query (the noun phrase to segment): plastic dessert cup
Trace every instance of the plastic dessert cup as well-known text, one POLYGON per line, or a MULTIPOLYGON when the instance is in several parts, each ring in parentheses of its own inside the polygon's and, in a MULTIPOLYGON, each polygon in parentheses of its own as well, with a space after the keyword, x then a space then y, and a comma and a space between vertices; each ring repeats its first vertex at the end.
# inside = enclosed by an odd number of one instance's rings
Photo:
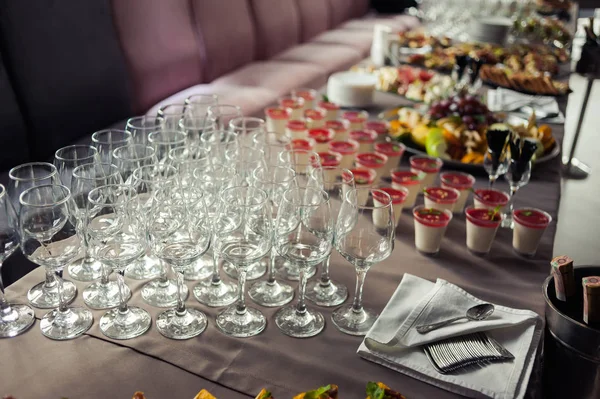
POLYGON ((493 189, 478 189, 474 191, 473 200, 474 198, 474 208, 481 208, 490 210, 494 210, 499 207, 499 211, 502 211, 508 202, 510 198, 509 194, 502 191, 497 190, 493 189))
POLYGON ((480 256, 486 255, 490 250, 497 231, 502 221, 502 213, 496 212, 481 208, 475 208, 471 206, 465 209, 466 221, 466 244, 468 249, 473 253, 480 256))
POLYGON ((365 129, 370 130, 374 130, 377 134, 377 143, 383 143, 385 142, 389 132, 389 122, 382 120, 374 120, 370 121, 365 121, 365 129))
POLYGON ((318 103, 318 107, 325 109, 327 111, 326 115, 326 119, 327 121, 334 120, 338 119, 339 115, 340 106, 334 103, 325 101, 321 101, 318 103))
POLYGON ((445 188, 453 188, 459 191, 460 195, 458 201, 456 202, 452 211, 455 213, 461 213, 466 205, 470 192, 475 181, 475 178, 470 174, 459 172, 444 172, 440 174, 441 186, 445 188))
POLYGON ((348 120, 350 124, 350 130, 360 130, 365 129, 365 124, 369 117, 368 111, 347 111, 342 113, 342 118, 348 120))
POLYGON ((425 173, 421 188, 433 185, 438 174, 443 164, 442 160, 438 158, 424 156, 414 155, 409 158, 411 170, 417 172, 421 171, 425 173))
POLYGON ((286 127, 286 132, 285 134, 293 140, 296 139, 306 139, 308 136, 308 129, 306 123, 302 120, 298 120, 292 119, 287 122, 286 127))
POLYGON ((304 106, 305 102, 303 98, 299 97, 281 97, 278 101, 280 107, 287 108, 291 109, 291 120, 301 120, 303 117, 304 106))
POLYGON ((304 117, 306 121, 309 128, 320 128, 325 127, 325 122, 326 110, 322 108, 317 108, 315 109, 306 109, 304 112, 304 117))
POLYGON ((451 213, 460 195, 458 191, 452 188, 432 187, 426 187, 423 192, 424 194, 424 201, 425 207, 430 208, 441 210, 449 210, 451 213))
POLYGON ((314 151, 320 152, 324 152, 329 150, 329 143, 334 140, 335 133, 333 130, 324 128, 313 128, 308 130, 308 137, 314 140, 316 144, 315 143, 314 151))
POLYGON ((314 139, 308 138, 304 139, 298 139, 292 140, 291 147, 292 145, 292 149, 296 150, 296 149, 300 150, 313 151, 315 146, 315 142, 314 139))
POLYGON ((359 152, 369 152, 374 151, 374 144, 376 140, 377 136, 376 132, 372 130, 350 130, 349 137, 359 143, 359 152))
POLYGON ((362 168, 371 169, 378 173, 374 183, 378 183, 380 179, 383 175, 381 171, 388 161, 387 156, 373 152, 369 152, 367 153, 360 153, 356 155, 356 160, 355 162, 358 167, 362 168))
POLYGON ((429 208, 422 206, 416 206, 413 211, 415 230, 415 246, 420 253, 431 256, 438 255, 442 240, 448 225, 452 218, 452 212, 448 210, 441 210, 429 208))
MULTIPOLYGON (((397 226, 404 207, 405 201, 408 195, 408 190, 404 187, 395 188, 391 187, 379 187, 377 188, 389 194, 392 200, 394 219, 395 226, 397 226)), ((377 220, 375 214, 373 214, 375 226, 383 226, 386 224, 376 224, 382 222, 381 220, 377 220)), ((378 200, 376 196, 373 197, 374 203, 378 204, 378 200)))
POLYGON ((346 141, 338 141, 336 140, 328 143, 328 150, 339 153, 343 156, 339 167, 350 169, 353 167, 355 156, 358 152, 359 147, 359 143, 354 140, 350 139, 346 141))
POLYGON ((534 256, 542 236, 552 220, 551 216, 547 213, 541 210, 533 208, 524 208, 513 211, 513 217, 514 223, 512 244, 514 251, 523 256, 530 257, 534 256))
POLYGON ((387 156, 387 162, 383 167, 380 172, 382 176, 388 176, 392 170, 398 166, 406 147, 402 143, 388 142, 383 143, 376 143, 374 147, 375 147, 375 152, 387 156))
POLYGON ((291 110, 287 108, 277 107, 265 108, 266 123, 266 127, 267 131, 271 131, 275 132, 280 135, 285 135, 286 131, 286 126, 291 116, 291 110))
MULTIPOLYGON (((373 169, 359 168, 350 169, 354 176, 355 184, 356 188, 364 188, 371 187, 377 176, 377 173, 373 169)), ((359 206, 363 206, 367 204, 368 198, 369 190, 359 190, 358 192, 359 194, 357 198, 358 204, 359 206)))
POLYGON ((319 152, 318 154, 320 158, 321 164, 323 167, 323 175, 325 181, 331 182, 335 180, 335 176, 337 172, 333 168, 339 167, 342 159, 342 155, 335 152, 327 151, 325 152, 319 152))
POLYGON ((328 120, 324 123, 326 128, 334 130, 335 134, 335 141, 344 141, 349 139, 349 125, 350 125, 348 121, 344 119, 339 119, 335 120, 328 120))
POLYGON ((310 109, 315 107, 315 103, 319 93, 315 90, 307 88, 301 88, 299 89, 295 89, 291 91, 292 97, 300 97, 304 99, 304 109, 310 109))
POLYGON ((392 177, 392 187, 398 189, 404 186, 408 191, 408 195, 403 206, 412 208, 420 191, 421 184, 425 174, 423 173, 406 170, 397 169, 392 171, 391 175, 392 177))

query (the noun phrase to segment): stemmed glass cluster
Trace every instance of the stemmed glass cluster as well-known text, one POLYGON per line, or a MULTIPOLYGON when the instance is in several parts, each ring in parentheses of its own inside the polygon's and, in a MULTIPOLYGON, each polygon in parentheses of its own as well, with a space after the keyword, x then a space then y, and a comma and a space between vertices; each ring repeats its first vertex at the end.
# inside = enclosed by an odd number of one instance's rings
MULTIPOLYGON (((243 117, 239 107, 219 104, 216 96, 193 96, 181 104, 169 104, 159 108, 157 115, 130 118, 124 130, 105 130, 92 134, 92 146, 70 146, 57 151, 54 163, 23 164, 11 170, 8 190, 0 186, 0 234, 3 251, 0 263, 19 246, 27 258, 46 269, 46 280, 29 290, 28 299, 34 307, 52 309, 40 322, 43 334, 54 339, 70 339, 85 333, 93 322, 92 312, 82 307, 68 307, 78 291, 73 283, 62 278, 65 267, 73 279, 87 283, 82 296, 88 308, 107 310, 99 319, 100 332, 112 339, 131 339, 148 331, 153 321, 148 310, 127 304, 132 292, 125 279, 147 280, 139 292, 146 305, 165 308, 155 319, 157 331, 170 339, 188 339, 203 333, 209 321, 201 309, 188 305, 188 297, 208 307, 225 307, 216 317, 215 326, 225 334, 238 337, 254 336, 266 328, 267 318, 260 309, 246 304, 246 281, 268 275, 250 286, 249 297, 261 307, 280 307, 273 320, 282 332, 293 337, 312 337, 324 329, 324 314, 307 306, 306 298, 320 306, 340 306, 348 297, 347 287, 331 278, 330 257, 334 248, 357 269, 357 287, 353 305, 339 307, 333 314, 333 322, 342 332, 363 335, 374 321, 375 313, 362 307, 362 289, 366 270, 392 253, 394 234, 394 220, 390 196, 378 189, 359 194, 351 170, 322 166, 318 153, 292 148, 289 137, 266 131, 262 119, 243 117), (291 304, 295 290, 287 281, 299 280, 297 303, 291 304), (308 281, 322 262, 322 272, 317 280, 308 281), (371 198, 367 205, 358 204, 357 198, 371 198), (197 281, 189 290, 186 281, 197 281)), ((0 295, 0 336, 15 336, 33 324, 33 311, 28 306, 10 304, 0 295)))

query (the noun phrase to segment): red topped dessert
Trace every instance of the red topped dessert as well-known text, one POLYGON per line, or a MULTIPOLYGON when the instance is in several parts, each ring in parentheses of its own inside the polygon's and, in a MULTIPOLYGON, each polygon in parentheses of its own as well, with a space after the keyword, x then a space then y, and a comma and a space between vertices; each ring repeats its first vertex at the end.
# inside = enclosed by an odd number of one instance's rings
POLYGON ((326 121, 325 126, 326 128, 333 129, 336 133, 337 134, 346 132, 349 128, 349 123, 346 119, 343 119, 339 120, 334 120, 326 121))
POLYGON ((383 142, 385 143, 379 143, 375 144, 375 152, 383 154, 389 157, 401 157, 404 152, 406 147, 403 144, 399 143, 383 142))
POLYGON ((379 169, 385 165, 387 161, 387 156, 382 154, 374 153, 359 153, 356 157, 356 161, 358 165, 367 168, 379 169))
POLYGON ((393 171, 392 174, 392 182, 405 186, 410 185, 417 185, 421 183, 422 177, 418 173, 410 171, 393 171))
POLYGON ((532 228, 543 229, 547 227, 551 220, 551 217, 545 212, 536 209, 530 208, 523 209, 519 209, 514 211, 513 216, 515 221, 527 227, 532 228))
POLYGON ((498 206, 504 206, 508 203, 510 196, 506 193, 498 190, 490 189, 476 189, 475 192, 475 203, 477 208, 494 208, 498 206))
POLYGON ((287 108, 279 107, 271 107, 265 109, 265 113, 269 118, 276 119, 289 119, 291 115, 291 111, 287 108))
POLYGON ((290 108, 294 110, 299 109, 301 109, 304 105, 305 100, 303 98, 299 97, 284 97, 279 99, 279 105, 282 107, 286 108, 290 108))
POLYGON ((317 143, 327 143, 333 140, 335 133, 334 131, 330 129, 320 128, 312 128, 314 129, 309 129, 308 133, 309 137, 314 139, 317 143))
POLYGON ((338 153, 329 151, 325 152, 319 152, 318 154, 320 158, 321 162, 321 165, 325 167, 328 166, 338 166, 340 163, 342 159, 342 155, 338 153))
POLYGON ((407 190, 396 189, 391 187, 381 187, 380 190, 384 191, 388 194, 390 195, 393 204, 399 204, 404 202, 408 194, 407 190))
POLYGON ((314 100, 316 98, 317 94, 316 90, 310 89, 296 89, 298 90, 293 90, 292 93, 293 97, 300 97, 308 101, 314 100))
POLYGON ((449 188, 433 187, 427 187, 424 191, 426 197, 434 202, 438 203, 447 204, 456 202, 459 196, 459 194, 457 190, 449 188))
POLYGON ((307 127, 306 122, 305 122, 301 120, 291 120, 287 123, 286 127, 291 130, 296 131, 302 131, 307 129, 307 127))
POLYGON ((371 120, 373 121, 369 121, 365 122, 365 128, 370 130, 374 130, 380 137, 385 137, 387 134, 389 130, 389 124, 387 121, 381 120, 371 120))
POLYGON ((474 185, 475 179, 472 175, 466 173, 458 172, 445 172, 440 175, 440 179, 443 185, 454 188, 458 190, 462 190, 469 189, 474 185))
POLYGON ((441 168, 443 164, 442 160, 438 158, 427 157, 423 156, 415 156, 410 157, 410 164, 411 168, 416 169, 422 171, 426 173, 437 173, 441 168))
POLYGON ((490 228, 494 228, 498 227, 502 219, 500 212, 491 211, 487 209, 477 208, 469 208, 465 210, 466 216, 469 221, 477 226, 481 227, 490 228))
POLYGON ((316 108, 314 109, 306 109, 304 112, 304 117, 308 119, 317 120, 322 120, 325 118, 326 114, 326 110, 322 108, 316 108))
POLYGON ((307 150, 312 150, 314 147, 315 142, 314 140, 309 138, 310 139, 298 139, 292 140, 292 149, 307 150))
POLYGON ((320 101, 318 104, 319 107, 322 108, 326 109, 328 111, 338 111, 340 108, 340 106, 334 103, 325 101, 320 101))
POLYGON ((329 142, 328 146, 330 151, 337 152, 344 155, 350 155, 356 153, 359 147, 359 143, 351 139, 347 141, 333 141, 329 142))
POLYGON ((447 225, 451 218, 451 213, 432 208, 418 207, 412 212, 416 220, 425 225, 431 227, 439 227, 447 225))
POLYGON ((361 168, 355 168, 351 170, 354 175, 356 185, 363 185, 372 184, 376 177, 376 172, 371 169, 361 168))
POLYGON ((369 116, 368 112, 364 111, 347 111, 342 114, 343 119, 344 119, 348 120, 351 124, 356 123, 365 123, 369 116))
POLYGON ((360 143, 372 143, 376 140, 377 136, 376 132, 372 130, 355 130, 350 132, 350 138, 359 142, 360 143))

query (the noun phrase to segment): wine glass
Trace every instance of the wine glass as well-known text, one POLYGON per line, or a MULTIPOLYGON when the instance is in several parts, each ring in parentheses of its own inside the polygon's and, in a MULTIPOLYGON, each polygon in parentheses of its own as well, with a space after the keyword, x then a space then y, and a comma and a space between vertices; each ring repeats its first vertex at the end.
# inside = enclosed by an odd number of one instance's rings
POLYGON ((202 170, 195 170, 194 176, 199 186, 204 192, 208 211, 213 229, 213 239, 211 243, 211 247, 208 252, 212 257, 212 277, 202 281, 193 288, 194 297, 201 303, 213 307, 227 306, 235 302, 237 295, 237 286, 231 282, 221 279, 220 275, 219 260, 219 256, 218 252, 214 250, 215 242, 216 226, 215 222, 220 210, 220 204, 219 195, 222 190, 236 185, 238 179, 234 168, 221 164, 214 164, 209 174, 202 170))
MULTIPOLYGON (((77 167, 74 171, 71 189, 74 206, 74 213, 77 223, 76 227, 82 238, 81 242, 85 257, 79 262, 91 268, 100 270, 100 280, 91 284, 84 289, 82 295, 85 304, 92 309, 108 309, 119 305, 119 288, 116 281, 111 281, 109 277, 112 271, 108 266, 93 258, 91 252, 88 235, 86 234, 87 224, 87 212, 89 205, 89 193, 95 188, 107 185, 121 184, 123 180, 116 165, 102 164, 88 164, 77 167)), ((125 293, 130 296, 132 292, 125 293)))
POLYGON ((162 119, 163 123, 163 129, 166 130, 177 131, 179 127, 179 121, 185 117, 186 113, 186 105, 183 103, 177 103, 175 104, 167 104, 163 105, 158 109, 157 113, 157 117, 162 119))
POLYGON ((187 115, 179 121, 178 130, 186 133, 187 137, 187 141, 188 145, 200 145, 200 137, 202 133, 206 130, 214 130, 215 126, 213 122, 206 117, 193 117, 189 114, 185 114, 187 115))
POLYGON ((203 332, 207 325, 207 317, 200 311, 193 308, 185 308, 183 291, 184 281, 184 272, 188 267, 201 258, 208 248, 211 240, 211 228, 206 210, 202 191, 193 186, 181 187, 178 192, 172 193, 170 188, 161 188, 153 197, 153 207, 149 214, 147 225, 150 247, 155 255, 170 266, 177 274, 178 291, 179 295, 176 307, 162 312, 157 317, 156 324, 159 332, 166 337, 174 339, 187 339, 198 335, 203 332))
POLYGON ((489 176, 489 188, 493 188, 494 183, 498 178, 506 173, 508 169, 510 161, 509 157, 504 154, 500 157, 498 161, 494 161, 494 157, 490 151, 487 151, 484 156, 484 160, 483 165, 485 170, 489 176))
POLYGON ((112 158, 114 149, 127 145, 132 144, 132 134, 124 130, 107 129, 98 131, 92 134, 92 144, 98 151, 102 163, 112 164, 112 158))
POLYGON ((32 262, 52 270, 55 274, 59 303, 59 307, 47 313, 40 322, 42 334, 51 339, 62 340, 74 338, 81 335, 89 329, 94 321, 91 311, 81 307, 68 307, 68 302, 62 294, 62 276, 64 267, 79 255, 80 247, 80 236, 76 233, 72 200, 69 189, 61 185, 44 185, 33 187, 23 192, 20 197, 21 209, 19 216, 19 230, 21 249, 24 255, 32 262))
POLYGON ((493 129, 491 128, 486 131, 487 149, 484 158, 484 168, 489 176, 489 186, 491 189, 498 177, 506 173, 509 163, 509 158, 506 149, 508 145, 511 134, 511 131, 507 129, 493 129))
POLYGON ((231 119, 229 123, 229 130, 234 132, 238 135, 241 145, 252 146, 252 138, 255 133, 265 131, 265 121, 262 119, 254 117, 236 117, 238 118, 231 119))
MULTIPOLYGON (((20 165, 13 168, 9 171, 9 180, 7 188, 7 193, 16 212, 17 216, 20 214, 21 205, 19 199, 20 195, 26 190, 32 187, 44 185, 61 184, 56 167, 50 163, 42 162, 34 162, 20 165)), ((46 309, 51 309, 59 306, 58 290, 56 281, 52 268, 46 268, 45 273, 45 281, 38 283, 29 290, 27 296, 30 304, 37 308, 46 309)), ((64 280, 62 287, 62 295, 68 303, 75 298, 77 291, 76 287, 72 282, 64 280)))
MULTIPOLYGON (((328 193, 332 216, 334 226, 337 222, 337 218, 346 194, 351 190, 355 188, 354 177, 351 171, 343 168, 326 166, 321 169, 323 173, 316 173, 311 183, 316 183, 317 188, 321 188, 328 193)), ((322 265, 321 275, 319 279, 308 281, 306 291, 306 298, 320 306, 337 306, 344 302, 348 296, 348 289, 341 283, 331 280, 329 273, 330 265, 330 257, 329 255, 322 265)), ((321 172, 317 169, 313 172, 321 172)))
POLYGON ((227 161, 225 155, 227 151, 237 147, 238 145, 238 138, 236 133, 222 130, 207 130, 202 133, 200 137, 201 146, 208 150, 213 163, 224 163, 227 161))
POLYGON ((332 315, 332 320, 335 326, 342 332, 353 335, 365 335, 378 317, 378 313, 363 307, 362 300, 363 287, 366 275, 371 266, 388 258, 393 251, 395 235, 395 221, 391 197, 383 190, 367 188, 357 188, 349 191, 339 213, 336 228, 336 248, 341 255, 355 267, 357 275, 357 280, 354 299, 352 304, 344 305, 335 310, 332 315), (366 195, 372 197, 372 204, 360 205, 358 198, 366 195))
MULTIPOLYGON (((9 303, 5 295, 5 288, 0 274, 0 338, 11 337, 17 336, 31 327, 35 320, 35 315, 33 309, 26 305, 13 303, 9 303)), ((9 198, 5 187, 0 184, 0 273, 1 271, 3 262, 19 247, 19 239, 17 225, 17 216, 13 206, 9 198)))
POLYGON ((190 96, 185 99, 186 108, 192 117, 196 118, 205 117, 207 116, 207 112, 209 107, 214 105, 218 105, 218 96, 214 94, 196 94, 190 96))
POLYGON ((118 307, 110 310, 101 317, 99 325, 103 334, 112 339, 129 339, 139 336, 149 329, 151 322, 150 314, 142 308, 127 305, 128 297, 124 276, 125 268, 145 254, 145 231, 141 218, 146 214, 141 210, 135 189, 128 185, 106 185, 92 190, 89 194, 89 205, 87 211, 87 230, 88 238, 94 257, 117 272, 120 302, 118 307))
POLYGON ((266 326, 266 318, 259 310, 245 305, 245 288, 247 267, 263 258, 271 250, 272 227, 271 212, 267 195, 264 191, 254 187, 244 186, 236 186, 223 190, 220 194, 220 210, 215 223, 215 244, 213 248, 223 259, 235 265, 238 270, 238 302, 221 312, 216 319, 217 326, 224 334, 240 337, 247 337, 259 334, 266 326))
POLYGON ((290 138, 286 136, 278 134, 274 132, 258 131, 252 135, 252 141, 255 148, 258 148, 263 150, 266 163, 274 165, 278 163, 282 152, 292 149, 292 143, 290 138))
POLYGON ((241 117, 243 116, 240 107, 233 105, 221 104, 216 105, 208 106, 207 112, 207 116, 212 123, 214 124, 216 129, 225 131, 228 130, 230 121, 235 118, 241 117))
POLYGON ((511 159, 506 175, 510 188, 510 198, 508 204, 508 208, 504 218, 501 224, 501 227, 510 228, 514 227, 513 213, 514 207, 514 197, 519 189, 527 184, 530 180, 532 163, 530 161, 525 164, 524 168, 520 168, 517 160, 511 159))
MULTIPOLYGON (((153 201, 153 197, 159 188, 165 187, 175 190, 177 186, 177 182, 178 172, 172 165, 147 165, 139 168, 134 171, 131 186, 137 191, 137 199, 140 208, 143 214, 148 214, 151 210, 153 201)), ((146 254, 139 261, 148 264, 155 264, 160 270, 160 275, 156 278, 148 282, 143 286, 141 292, 142 298, 148 305, 159 307, 172 307, 177 303, 178 293, 177 281, 168 278, 168 272, 164 265, 157 258, 151 254, 146 254)), ((186 297, 188 288, 184 287, 186 297)))
POLYGON ((279 207, 274 230, 274 245, 279 255, 299 268, 300 280, 297 304, 284 306, 275 315, 275 321, 280 330, 286 334, 297 338, 313 336, 321 332, 325 324, 323 315, 319 312, 308 308, 305 303, 305 291, 308 272, 326 259, 331 253, 334 233, 333 218, 331 212, 329 195, 321 189, 310 187, 289 188, 283 195, 279 207))
POLYGON ((132 135, 132 144, 148 145, 148 134, 154 131, 161 130, 164 125, 164 120, 159 117, 148 115, 146 115, 129 118, 126 123, 125 130, 132 135))
POLYGON ((148 138, 150 145, 154 148, 159 164, 164 164, 168 159, 169 151, 174 148, 186 146, 186 139, 187 135, 183 132, 175 130, 162 130, 160 131, 156 131, 149 133, 148 138))
POLYGON ((138 168, 143 166, 156 164, 157 162, 156 152, 154 148, 144 144, 133 144, 117 148, 113 152, 113 163, 118 169, 124 182, 130 185, 133 176, 133 172, 138 168))
MULTIPOLYGON (((253 186, 263 190, 267 193, 272 211, 273 220, 275 220, 279 203, 284 192, 294 185, 295 173, 291 168, 284 166, 277 166, 270 168, 266 166, 262 166, 253 171, 253 186)), ((257 304, 268 307, 274 307, 283 305, 288 303, 294 298, 294 289, 288 284, 275 280, 275 267, 276 251, 272 248, 268 262, 268 280, 257 282, 250 287, 249 294, 252 300, 257 304)))
POLYGON ((53 163, 57 170, 61 183, 67 187, 71 187, 71 183, 73 170, 78 166, 90 163, 95 163, 100 161, 99 155, 97 150, 95 147, 86 145, 72 145, 61 148, 55 152, 54 161, 53 163))

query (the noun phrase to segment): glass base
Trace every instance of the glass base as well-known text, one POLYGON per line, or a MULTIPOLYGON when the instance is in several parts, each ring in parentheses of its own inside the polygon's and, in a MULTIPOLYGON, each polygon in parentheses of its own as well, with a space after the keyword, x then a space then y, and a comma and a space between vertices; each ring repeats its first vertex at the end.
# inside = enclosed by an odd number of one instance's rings
POLYGON ((185 280, 190 281, 194 281, 203 280, 208 278, 212 276, 213 272, 213 264, 212 253, 206 254, 197 261, 184 269, 184 276, 185 280))
MULTIPOLYGON (((141 290, 142 299, 148 304, 155 307, 173 307, 177 304, 178 296, 177 284, 176 280, 169 279, 165 280, 155 279, 145 284, 141 290)), ((189 293, 187 286, 183 285, 183 297, 186 299, 189 293)))
POLYGON ((178 313, 176 309, 169 309, 159 314, 156 321, 156 325, 159 332, 164 336, 168 338, 180 340, 188 339, 199 335, 207 328, 207 319, 204 313, 196 309, 188 308, 181 314, 178 313))
POLYGON ((514 223, 513 219, 511 215, 506 214, 504 219, 502 220, 501 225, 502 228, 508 228, 513 229, 514 227, 514 223))
POLYGON ((56 309, 52 310, 45 315, 40 322, 40 327, 43 335, 51 339, 58 340, 66 340, 78 337, 87 331, 91 326, 93 322, 93 316, 90 310, 80 307, 72 307, 63 312, 56 309))
POLYGON ((151 324, 151 316, 146 310, 133 306, 129 306, 127 311, 123 312, 118 309, 113 309, 106 313, 102 316, 99 323, 100 329, 104 335, 110 338, 123 340, 133 338, 141 335, 149 329, 151 324))
MULTIPOLYGON (((105 284, 98 282, 93 283, 84 289, 82 295, 85 304, 92 309, 110 309, 118 306, 120 302, 118 282, 112 280, 105 284)), ((131 298, 132 294, 129 287, 125 286, 127 301, 131 298)))
POLYGON ((359 336, 363 336, 367 334, 379 315, 375 312, 369 309, 363 308, 359 311, 355 311, 351 303, 348 305, 342 306, 335 310, 332 315, 332 321, 339 330, 347 334, 359 336))
POLYGON ((213 283, 212 279, 201 282, 194 287, 193 290, 194 297, 202 304, 212 307, 219 307, 231 305, 233 303, 237 300, 237 291, 238 293, 237 285, 227 281, 221 280, 217 283, 213 283))
MULTIPOLYGON (((247 269, 247 280, 255 280, 261 277, 266 273, 267 267, 267 263, 265 260, 261 260, 250 265, 247 269)), ((222 266, 223 270, 227 275, 233 279, 237 280, 238 276, 237 270, 233 264, 229 262, 224 261, 222 266)))
POLYGON ((304 313, 298 313, 297 310, 296 305, 290 305, 280 309, 275 315, 275 321, 277 326, 284 334, 298 338, 305 338, 314 336, 320 333, 323 329, 325 325, 324 317, 320 312, 313 310, 307 308, 304 313))
POLYGON ((328 307, 336 306, 342 304, 348 297, 348 288, 341 283, 330 280, 327 285, 323 285, 320 279, 308 281, 305 295, 307 299, 319 306, 328 307))
POLYGON ((88 282, 96 280, 100 278, 102 274, 102 267, 101 263, 91 258, 83 258, 74 262, 67 267, 68 273, 73 280, 84 282, 88 282))
POLYGON ((0 311, 1 316, 0 319, 0 338, 14 337, 29 329, 33 324, 35 320, 35 315, 33 309, 27 305, 17 304, 10 304, 10 312, 4 314, 0 311))
POLYGON ((219 314, 216 319, 216 324, 220 331, 227 335, 238 337, 248 337, 257 335, 265 329, 266 325, 266 318, 259 310, 251 307, 246 307, 246 311, 242 313, 238 313, 236 304, 228 308, 219 314))
MULTIPOLYGON (((58 296, 57 283, 55 282, 47 286, 45 282, 40 282, 29 290, 27 296, 30 304, 36 308, 45 309, 53 309, 59 307, 59 300, 58 296)), ((63 280, 63 286, 62 291, 63 297, 67 304, 72 302, 75 298, 77 294, 77 289, 74 283, 67 280, 63 280)))
POLYGON ((146 255, 139 259, 133 264, 127 268, 125 272, 125 276, 137 280, 141 280, 155 278, 160 276, 163 271, 163 268, 159 260, 155 257, 146 255))
POLYGON ((284 305, 292 301, 294 297, 294 288, 288 284, 276 281, 272 283, 265 281, 261 281, 253 284, 250 288, 249 295, 252 300, 259 305, 267 307, 276 307, 284 305))
MULTIPOLYGON (((284 279, 290 281, 299 281, 299 267, 287 261, 280 257, 277 257, 275 263, 275 274, 278 279, 284 279)), ((310 268, 306 273, 307 279, 310 278, 316 274, 316 268, 310 268)))

